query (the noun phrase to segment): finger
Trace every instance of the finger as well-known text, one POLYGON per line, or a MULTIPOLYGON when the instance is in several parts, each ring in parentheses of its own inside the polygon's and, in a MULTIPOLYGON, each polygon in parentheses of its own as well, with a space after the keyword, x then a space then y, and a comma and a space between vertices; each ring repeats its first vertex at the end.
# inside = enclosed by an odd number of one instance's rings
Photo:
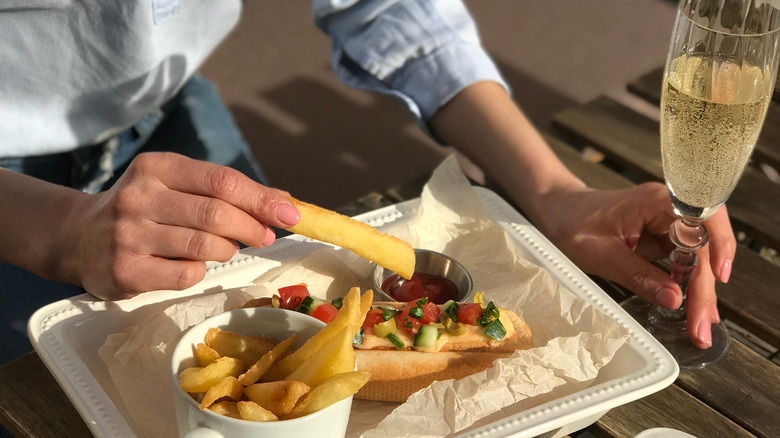
POLYGON ((725 204, 708 220, 705 223, 710 236, 710 242, 709 247, 711 268, 716 278, 723 283, 727 283, 730 277, 732 267, 735 256, 737 244, 730 222, 725 204))
POLYGON ((272 231, 263 224, 243 210, 229 203, 219 199, 173 191, 165 191, 149 200, 149 219, 157 223, 200 230, 216 236, 221 236, 260 248, 267 246, 266 241, 272 231))
POLYGON ((132 295, 157 290, 183 290, 193 286, 204 279, 206 272, 206 262, 189 260, 173 260, 155 257, 138 257, 129 262, 118 279, 119 284, 123 284, 128 294, 132 295))
POLYGON ((226 262, 238 253, 239 248, 235 241, 199 230, 175 226, 154 224, 146 234, 149 238, 144 240, 143 254, 166 258, 175 258, 202 261, 211 261, 226 262))
MULTIPOLYGON (((611 259, 610 269, 605 272, 594 272, 595 274, 617 282, 648 301, 668 309, 677 309, 682 303, 682 291, 669 274, 644 259, 630 250, 625 250, 618 256, 611 259)), ((605 262, 601 266, 608 266, 605 262)))
POLYGON ((708 261, 709 255, 706 247, 698 252, 700 262, 691 275, 688 285, 687 314, 687 323, 690 341, 699 348, 705 349, 712 346, 711 325, 719 320, 717 309, 717 299, 715 291, 715 277, 708 261))
POLYGON ((174 190, 223 200, 245 211, 262 223, 282 228, 288 228, 298 223, 301 213, 288 201, 286 192, 260 185, 234 169, 188 158, 180 155, 168 153, 158 153, 154 154, 141 154, 132 163, 141 172, 150 172, 156 176, 161 183, 174 190), (195 175, 195 177, 184 177, 187 175, 195 175))

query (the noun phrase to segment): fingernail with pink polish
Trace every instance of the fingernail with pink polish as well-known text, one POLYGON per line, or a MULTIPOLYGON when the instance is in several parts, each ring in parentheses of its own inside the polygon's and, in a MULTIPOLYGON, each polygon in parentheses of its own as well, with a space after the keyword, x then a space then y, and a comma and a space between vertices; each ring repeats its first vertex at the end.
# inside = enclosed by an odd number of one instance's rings
POLYGON ((712 346, 711 329, 711 322, 705 319, 699 325, 697 329, 697 337, 700 343, 708 348, 712 346))
POLYGON ((731 260, 728 260, 722 263, 719 274, 719 280, 723 283, 727 283, 730 277, 732 268, 732 264, 731 260))
POLYGON ((266 228, 266 233, 264 237, 263 245, 267 247, 271 245, 275 240, 275 232, 270 228, 266 228))
POLYGON ((282 203, 277 208, 277 219, 281 222, 287 227, 291 227, 297 224, 300 219, 300 213, 294 206, 290 204, 282 203))
POLYGON ((670 288, 664 287, 658 291, 655 297, 656 303, 660 306, 668 309, 672 309, 676 308, 677 300, 677 295, 674 290, 670 288))

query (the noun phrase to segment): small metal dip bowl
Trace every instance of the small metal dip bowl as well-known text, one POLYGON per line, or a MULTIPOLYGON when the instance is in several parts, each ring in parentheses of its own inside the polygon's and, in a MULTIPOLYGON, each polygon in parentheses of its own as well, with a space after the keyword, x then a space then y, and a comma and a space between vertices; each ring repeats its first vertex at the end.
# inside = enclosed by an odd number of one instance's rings
MULTIPOLYGON (((458 302, 465 302, 472 299, 473 283, 471 275, 463 265, 451 257, 438 252, 422 249, 415 249, 414 251, 416 256, 415 273, 427 274, 444 278, 453 282, 457 290, 458 302)), ((390 277, 396 273, 381 266, 373 262, 371 274, 374 291, 374 295, 375 301, 399 301, 386 293, 382 288, 382 284, 390 277)))

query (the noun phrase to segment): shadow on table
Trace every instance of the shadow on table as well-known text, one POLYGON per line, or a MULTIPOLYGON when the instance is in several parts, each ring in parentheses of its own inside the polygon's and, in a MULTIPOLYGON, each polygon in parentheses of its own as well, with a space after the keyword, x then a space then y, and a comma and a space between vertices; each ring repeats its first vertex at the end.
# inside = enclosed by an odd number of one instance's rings
POLYGON ((49 281, 18 267, 7 264, 0 264, 0 365, 29 352, 33 349, 27 334, 27 322, 31 315, 40 308, 48 304, 84 293, 82 288, 67 284, 49 281))

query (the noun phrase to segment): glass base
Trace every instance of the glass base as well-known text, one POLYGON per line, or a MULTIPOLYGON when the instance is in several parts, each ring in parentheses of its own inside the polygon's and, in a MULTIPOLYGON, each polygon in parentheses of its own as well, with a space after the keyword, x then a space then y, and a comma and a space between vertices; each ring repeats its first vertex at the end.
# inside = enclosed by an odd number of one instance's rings
POLYGON ((687 328, 684 324, 680 325, 672 324, 655 324, 649 320, 649 313, 654 305, 637 296, 624 300, 620 305, 626 311, 671 353, 681 369, 688 370, 699 369, 716 362, 724 357, 730 344, 730 337, 723 323, 713 324, 711 328, 712 336, 712 346, 707 349, 700 349, 693 345, 689 338, 687 328))

